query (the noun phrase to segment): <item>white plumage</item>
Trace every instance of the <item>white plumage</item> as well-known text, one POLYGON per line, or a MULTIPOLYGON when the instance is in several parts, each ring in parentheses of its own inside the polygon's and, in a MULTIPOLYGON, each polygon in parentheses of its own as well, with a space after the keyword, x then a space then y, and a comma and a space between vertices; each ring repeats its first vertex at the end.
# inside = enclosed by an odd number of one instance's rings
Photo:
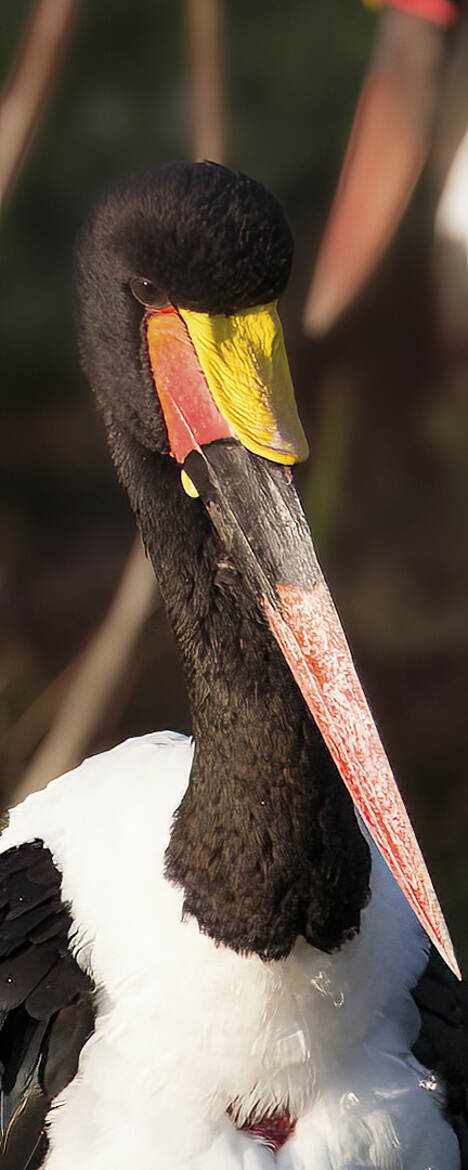
POLYGON ((289 958, 275 963, 237 954, 203 935, 194 919, 182 921, 183 891, 167 884, 163 870, 172 817, 188 784, 193 744, 184 737, 165 732, 134 739, 89 760, 13 810, 0 849, 38 837, 44 840, 63 876, 63 897, 69 901, 73 920, 73 951, 98 986, 96 1031, 82 1051, 78 1075, 55 1102, 49 1115, 50 1152, 44 1165, 51 1170, 275 1170, 459 1170, 458 1140, 440 1112, 442 1095, 435 1081, 410 1053, 420 1021, 409 991, 425 967, 428 942, 372 842, 372 899, 363 914, 361 933, 331 957, 298 940, 289 958), (295 1132, 276 1156, 250 1135, 236 1129, 228 1108, 239 1121, 285 1109, 298 1119, 295 1132))

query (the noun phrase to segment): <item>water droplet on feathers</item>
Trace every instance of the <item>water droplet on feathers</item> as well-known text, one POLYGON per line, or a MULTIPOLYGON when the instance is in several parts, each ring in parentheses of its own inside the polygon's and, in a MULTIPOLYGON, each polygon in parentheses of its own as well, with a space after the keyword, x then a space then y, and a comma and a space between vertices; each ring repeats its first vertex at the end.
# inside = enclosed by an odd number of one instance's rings
POLYGON ((317 975, 310 980, 311 983, 320 994, 331 1001, 334 1007, 339 1008, 343 1006, 345 998, 343 990, 335 988, 330 978, 324 970, 320 970, 317 975))
POLYGON ((347 1111, 352 1109, 359 1105, 359 1097, 354 1093, 349 1091, 343 1095, 340 1101, 340 1105, 341 1109, 347 1111))
POLYGON ((429 1092, 435 1092, 440 1088, 439 1083, 434 1073, 430 1072, 427 1077, 419 1081, 419 1086, 429 1092))

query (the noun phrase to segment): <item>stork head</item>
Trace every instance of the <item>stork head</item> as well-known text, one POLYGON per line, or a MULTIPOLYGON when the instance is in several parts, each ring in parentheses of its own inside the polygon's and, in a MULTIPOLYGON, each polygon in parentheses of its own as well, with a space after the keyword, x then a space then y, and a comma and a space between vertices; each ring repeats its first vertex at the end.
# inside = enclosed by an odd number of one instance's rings
MULTIPOLYGON (((79 333, 84 365, 102 406, 108 407, 150 447, 166 452, 170 447, 154 387, 154 369, 142 360, 142 333, 150 321, 152 338, 157 345, 155 321, 161 311, 173 307, 174 315, 186 311, 185 326, 188 332, 203 320, 219 322, 247 313, 251 322, 255 314, 247 311, 266 305, 273 306, 287 285, 292 259, 292 237, 280 205, 262 184, 219 165, 208 163, 176 164, 154 169, 121 183, 99 206, 81 234, 78 249, 79 333)), ((234 320, 231 334, 237 333, 234 320)))

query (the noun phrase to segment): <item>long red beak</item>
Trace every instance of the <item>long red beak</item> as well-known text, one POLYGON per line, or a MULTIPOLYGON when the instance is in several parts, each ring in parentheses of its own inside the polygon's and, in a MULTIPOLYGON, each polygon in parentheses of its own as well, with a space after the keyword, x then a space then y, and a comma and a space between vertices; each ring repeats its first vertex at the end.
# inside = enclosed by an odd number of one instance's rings
POLYGON ((314 551, 311 535, 293 484, 291 469, 251 453, 233 435, 210 395, 206 378, 196 356, 189 332, 175 309, 166 314, 147 315, 145 326, 147 353, 167 427, 171 453, 183 469, 191 491, 200 496, 221 541, 265 613, 266 618, 356 806, 420 922, 452 970, 460 976, 451 940, 434 889, 358 678, 340 622, 314 551))
POLYGON ((444 36, 441 28, 428 21, 394 9, 386 9, 381 16, 371 65, 362 88, 337 190, 316 263, 304 311, 304 327, 309 334, 318 335, 328 330, 356 296, 374 269, 401 220, 428 153, 433 112, 436 104, 440 64, 444 48, 444 36))
POLYGON ((461 977, 451 940, 434 888, 365 697, 333 602, 317 560, 309 531, 289 471, 250 454, 232 440, 222 440, 189 455, 185 464, 219 535, 261 601, 271 629, 359 812, 419 921, 450 968, 461 977))

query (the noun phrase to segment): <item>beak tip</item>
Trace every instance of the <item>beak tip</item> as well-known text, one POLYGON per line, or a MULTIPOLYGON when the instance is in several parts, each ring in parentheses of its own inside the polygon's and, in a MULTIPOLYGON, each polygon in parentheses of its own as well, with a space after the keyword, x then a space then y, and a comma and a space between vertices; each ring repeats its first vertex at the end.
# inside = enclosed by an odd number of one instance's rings
POLYGON ((439 952, 449 968, 460 983, 464 979, 457 960, 454 947, 448 931, 446 931, 446 937, 442 940, 442 944, 437 938, 433 938, 433 942, 439 952))
POLYGON ((429 938, 457 978, 462 978, 445 920, 422 854, 356 672, 349 648, 329 591, 317 565, 315 580, 308 586, 276 583, 276 600, 273 604, 265 595, 263 601, 268 621, 302 694, 358 810, 400 889, 429 938))

